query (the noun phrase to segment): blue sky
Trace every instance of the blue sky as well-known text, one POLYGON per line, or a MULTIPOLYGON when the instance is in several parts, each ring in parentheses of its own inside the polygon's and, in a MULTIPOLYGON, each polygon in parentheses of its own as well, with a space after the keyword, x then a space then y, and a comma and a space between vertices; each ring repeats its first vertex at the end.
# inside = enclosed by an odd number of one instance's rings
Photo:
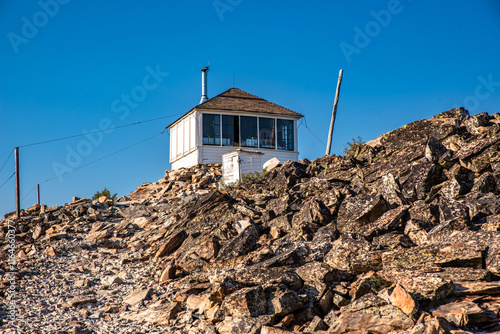
MULTIPOLYGON (((417 119, 426 118, 456 106, 465 106, 473 114, 484 111, 491 113, 500 112, 500 3, 496 0, 468 1, 395 0, 373 1, 270 1, 252 0, 180 1, 103 1, 54 0, 26 1, 2 0, 0 7, 0 167, 14 147, 100 129, 113 130, 90 138, 80 137, 20 149, 22 208, 37 202, 34 187, 40 182, 42 203, 60 206, 75 196, 89 197, 106 187, 120 196, 128 193, 144 182, 158 181, 170 167, 168 160, 168 134, 164 134, 87 166, 91 162, 162 132, 165 126, 198 103, 201 95, 200 70, 210 62, 208 92, 211 97, 231 87, 234 73, 234 86, 306 115, 308 130, 303 122, 299 129, 300 158, 316 159, 324 153, 338 73, 342 67, 344 74, 332 149, 333 153, 340 154, 348 141, 359 136, 367 140, 417 119), (124 125, 167 116, 172 117, 135 126, 118 128, 124 125), (128 95, 136 96, 136 101, 123 100, 128 95), (57 179, 61 171, 73 171, 57 179)), ((0 190, 0 215, 15 210, 13 177, 0 190)), ((12 156, 0 173, 0 186, 15 170, 12 156)))

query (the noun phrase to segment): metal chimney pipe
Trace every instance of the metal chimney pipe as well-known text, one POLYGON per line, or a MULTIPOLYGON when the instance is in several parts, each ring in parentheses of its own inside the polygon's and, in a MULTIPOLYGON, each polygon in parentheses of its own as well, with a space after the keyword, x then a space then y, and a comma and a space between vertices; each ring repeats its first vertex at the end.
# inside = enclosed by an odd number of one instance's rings
POLYGON ((209 69, 209 67, 207 66, 201 70, 202 72, 202 96, 200 102, 200 104, 208 100, 207 91, 207 73, 209 69))

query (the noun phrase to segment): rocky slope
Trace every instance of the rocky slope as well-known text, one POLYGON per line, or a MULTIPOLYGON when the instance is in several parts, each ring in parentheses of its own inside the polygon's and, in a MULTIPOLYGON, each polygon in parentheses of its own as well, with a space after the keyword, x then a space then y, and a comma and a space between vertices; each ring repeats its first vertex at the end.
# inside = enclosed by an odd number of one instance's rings
MULTIPOLYGON (((2 222, 1 255, 1 292, 5 304, 14 276, 16 284, 16 322, 21 332, 132 333, 389 333, 482 333, 500 331, 500 114, 471 116, 461 107, 427 119, 414 122, 363 145, 355 145, 346 156, 326 156, 313 161, 286 162, 258 178, 219 191, 220 166, 206 166, 167 172, 164 179, 140 186, 135 192, 116 201, 79 199, 60 207, 33 206, 25 211, 19 220, 8 214, 2 222), (9 223, 16 226, 16 274, 9 273, 9 223)), ((4 332, 10 331, 7 303, 1 314, 4 332)))

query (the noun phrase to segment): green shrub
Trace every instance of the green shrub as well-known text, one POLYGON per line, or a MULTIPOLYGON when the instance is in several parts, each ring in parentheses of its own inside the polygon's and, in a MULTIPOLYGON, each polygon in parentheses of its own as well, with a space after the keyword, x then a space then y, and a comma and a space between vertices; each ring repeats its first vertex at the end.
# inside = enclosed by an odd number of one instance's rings
POLYGON ((257 181, 264 177, 265 173, 264 172, 260 173, 255 171, 256 172, 250 172, 242 175, 241 179, 240 181, 228 184, 224 184, 223 182, 220 182, 219 190, 232 190, 237 188, 241 186, 242 184, 253 181, 257 181))
POLYGON ((111 194, 109 190, 105 187, 103 191, 101 192, 97 192, 93 195, 92 200, 95 200, 101 198, 99 197, 105 196, 109 199, 116 200, 117 194, 118 193, 116 193, 111 196, 111 194))
POLYGON ((345 145, 343 152, 343 155, 347 155, 352 153, 360 146, 365 144, 365 143, 359 135, 357 139, 352 138, 352 143, 350 142, 346 143, 346 147, 345 145))

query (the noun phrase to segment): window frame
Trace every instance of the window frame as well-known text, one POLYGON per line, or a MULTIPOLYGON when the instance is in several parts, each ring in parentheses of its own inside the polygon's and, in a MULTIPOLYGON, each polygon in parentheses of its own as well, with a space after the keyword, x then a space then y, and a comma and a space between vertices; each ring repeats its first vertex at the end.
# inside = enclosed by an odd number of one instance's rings
POLYGON ((202 114, 201 126, 201 130, 202 134, 201 139, 201 143, 202 145, 211 146, 221 146, 222 129, 221 122, 221 115, 219 114, 205 113, 202 114), (217 143, 216 130, 217 126, 215 122, 214 125, 209 125, 214 127, 214 132, 209 134, 214 135, 213 139, 214 143, 213 144, 209 143, 204 143, 205 139, 206 138, 208 142, 211 138, 212 137, 205 137, 205 115, 209 115, 211 116, 218 117, 218 121, 219 133, 218 135, 219 143, 217 143))
POLYGON ((297 138, 296 119, 292 118, 283 118, 269 115, 261 116, 250 114, 252 115, 243 115, 239 113, 202 112, 200 112, 201 117, 200 128, 200 139, 199 146, 218 147, 222 148, 227 147, 241 148, 258 149, 287 152, 296 152, 297 144, 296 142, 297 138), (238 116, 238 146, 230 145, 223 145, 222 140, 223 116, 238 116), (204 144, 203 141, 204 136, 203 127, 203 119, 204 115, 215 115, 219 116, 219 144, 204 144), (242 126, 241 117, 253 117, 257 119, 257 146, 242 146, 241 124, 242 126), (267 119, 272 119, 274 124, 274 148, 261 147, 260 142, 261 141, 260 134, 260 118, 267 119), (292 126, 291 141, 293 146, 292 149, 280 149, 278 142, 278 120, 292 122, 292 126))

